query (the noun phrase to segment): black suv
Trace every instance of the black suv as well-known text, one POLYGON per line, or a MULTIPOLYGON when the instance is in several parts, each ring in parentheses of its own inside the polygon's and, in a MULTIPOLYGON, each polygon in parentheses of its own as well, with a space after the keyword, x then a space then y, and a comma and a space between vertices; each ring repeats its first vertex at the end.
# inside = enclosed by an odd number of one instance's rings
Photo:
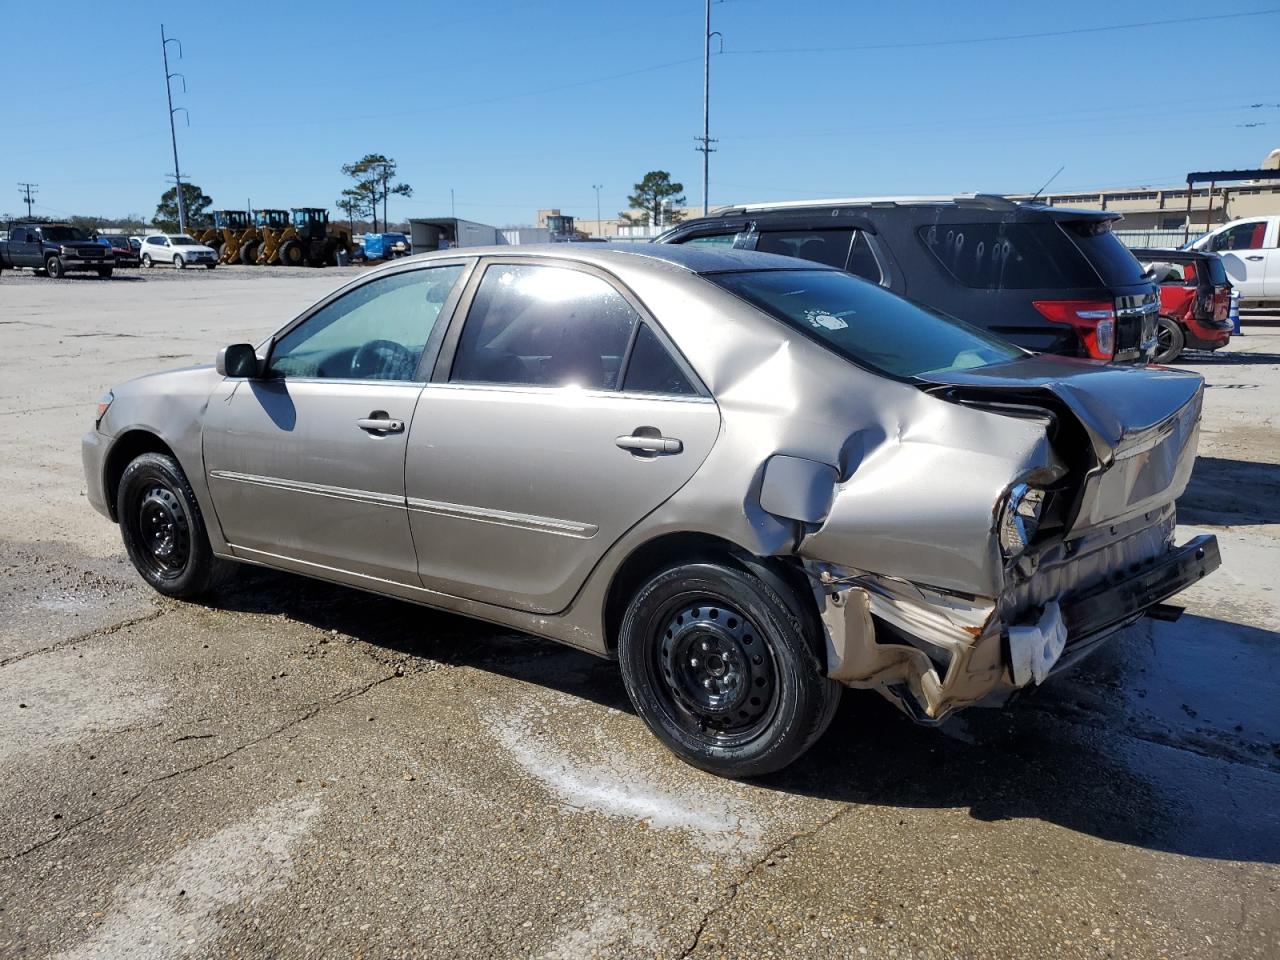
POLYGON ((1147 362, 1155 347, 1159 302, 1157 290, 1136 259, 1111 232, 1119 214, 1015 202, 999 196, 978 195, 951 199, 865 199, 735 207, 680 224, 655 239, 665 243, 719 244, 793 256, 839 267, 906 297, 999 334, 1028 350, 1125 362, 1147 362))

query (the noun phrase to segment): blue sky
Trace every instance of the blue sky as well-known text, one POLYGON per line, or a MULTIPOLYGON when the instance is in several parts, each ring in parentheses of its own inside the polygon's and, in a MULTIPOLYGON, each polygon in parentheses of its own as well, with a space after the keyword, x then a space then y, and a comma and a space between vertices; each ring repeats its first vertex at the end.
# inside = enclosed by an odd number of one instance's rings
MULTIPOLYGON (((38 214, 151 214, 172 168, 159 42, 160 23, 183 43, 186 94, 175 80, 175 104, 189 109, 191 125, 177 128, 182 169, 222 207, 332 205, 344 184, 340 165, 372 150, 393 156, 416 196, 391 201, 391 217, 447 215, 452 187, 459 216, 500 225, 532 222, 538 207, 594 218, 596 183, 606 218, 623 208, 632 184, 650 169, 666 169, 685 184, 689 204, 701 202, 701 158, 692 139, 701 132, 703 0, 610 0, 333 3, 106 3, 63 5, 56 24, 27 0, 0 0, 8 89, 0 107, 0 212, 19 212, 17 181, 39 182, 38 214)), ((724 34, 724 52, 712 60, 712 204, 855 194, 1033 190, 1063 164, 1054 189, 1126 185, 1177 185, 1190 169, 1254 167, 1280 140, 1280 2, 1188 2, 834 2, 830 0, 724 0, 713 5, 713 28, 724 34), (1070 31, 1067 35, 992 41, 983 38, 1070 31)))

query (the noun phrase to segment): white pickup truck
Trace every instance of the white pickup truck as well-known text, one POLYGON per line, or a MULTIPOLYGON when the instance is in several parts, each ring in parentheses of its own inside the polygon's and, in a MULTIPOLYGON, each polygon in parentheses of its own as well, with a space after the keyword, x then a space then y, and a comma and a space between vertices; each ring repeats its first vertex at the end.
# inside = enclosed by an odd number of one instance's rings
POLYGON ((1257 306, 1266 301, 1280 302, 1280 214, 1236 220, 1219 227, 1189 244, 1189 248, 1219 253, 1222 259, 1231 282, 1246 305, 1257 306))

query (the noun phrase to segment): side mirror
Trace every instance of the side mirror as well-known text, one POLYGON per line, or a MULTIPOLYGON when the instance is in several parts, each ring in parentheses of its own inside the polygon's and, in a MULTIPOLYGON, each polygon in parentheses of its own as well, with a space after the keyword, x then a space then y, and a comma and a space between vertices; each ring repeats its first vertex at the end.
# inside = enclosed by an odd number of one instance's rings
POLYGON ((224 377, 249 378, 256 378, 260 372, 259 362, 253 346, 247 343, 231 344, 223 348, 218 352, 215 364, 218 374, 224 377))

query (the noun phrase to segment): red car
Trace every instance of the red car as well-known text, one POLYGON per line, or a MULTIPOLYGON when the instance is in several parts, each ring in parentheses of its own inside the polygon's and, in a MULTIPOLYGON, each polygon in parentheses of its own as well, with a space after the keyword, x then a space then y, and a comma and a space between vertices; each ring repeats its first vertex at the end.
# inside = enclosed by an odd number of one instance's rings
POLYGON ((1159 328, 1157 332, 1158 346, 1152 362, 1170 364, 1186 348, 1214 351, 1230 342, 1232 327, 1229 317, 1231 286, 1221 257, 1214 253, 1191 250, 1134 249, 1131 253, 1152 272, 1160 294, 1159 328))
POLYGON ((128 237, 121 235, 112 235, 100 234, 98 237, 99 241, 109 245, 114 257, 115 267, 136 267, 140 265, 138 250, 132 246, 128 237))

